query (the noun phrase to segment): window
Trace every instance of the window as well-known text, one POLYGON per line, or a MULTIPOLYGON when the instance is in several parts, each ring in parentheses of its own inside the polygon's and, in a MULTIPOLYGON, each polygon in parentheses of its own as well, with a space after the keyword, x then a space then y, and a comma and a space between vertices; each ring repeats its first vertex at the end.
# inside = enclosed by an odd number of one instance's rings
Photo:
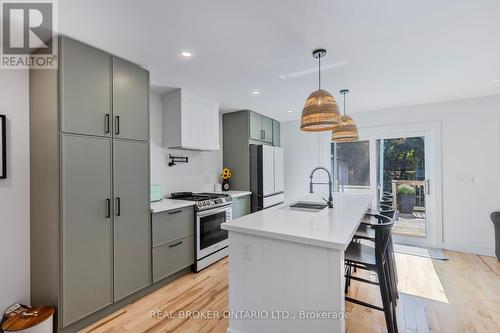
POLYGON ((365 189, 370 187, 370 146, 369 141, 358 141, 356 142, 332 143, 332 150, 333 168, 338 184, 339 190, 360 188, 365 189))

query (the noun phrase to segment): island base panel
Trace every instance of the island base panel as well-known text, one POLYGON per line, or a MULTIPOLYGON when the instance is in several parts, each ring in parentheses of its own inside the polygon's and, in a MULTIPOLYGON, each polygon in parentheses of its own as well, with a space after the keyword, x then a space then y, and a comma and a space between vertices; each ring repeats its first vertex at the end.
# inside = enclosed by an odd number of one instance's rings
POLYGON ((257 236, 238 232, 229 231, 229 309, 231 316, 227 333, 273 333, 277 332, 298 333, 308 333, 345 332, 345 319, 300 319, 301 315, 317 316, 317 312, 333 317, 339 313, 344 314, 344 255, 343 251, 257 236))

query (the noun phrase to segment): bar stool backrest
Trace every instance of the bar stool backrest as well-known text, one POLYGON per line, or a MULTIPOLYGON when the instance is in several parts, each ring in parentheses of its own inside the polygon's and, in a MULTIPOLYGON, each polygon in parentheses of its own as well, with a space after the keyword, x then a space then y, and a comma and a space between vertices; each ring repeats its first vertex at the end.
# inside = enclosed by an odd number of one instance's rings
POLYGON ((391 232, 392 234, 392 228, 394 224, 394 220, 386 216, 382 215, 378 215, 374 216, 379 220, 379 223, 370 225, 371 228, 375 230, 375 249, 376 261, 381 264, 385 260, 386 256, 389 246, 392 241, 391 232))
POLYGON ((395 212, 395 208, 389 205, 381 204, 379 206, 379 210, 380 214, 388 217, 392 219, 394 218, 395 212))

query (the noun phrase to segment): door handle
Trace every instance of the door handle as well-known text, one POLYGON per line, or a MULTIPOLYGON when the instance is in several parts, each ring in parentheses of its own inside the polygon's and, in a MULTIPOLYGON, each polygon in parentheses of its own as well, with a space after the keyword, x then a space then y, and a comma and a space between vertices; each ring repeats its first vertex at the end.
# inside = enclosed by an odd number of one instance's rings
POLYGON ((120 216, 121 214, 121 201, 120 197, 117 197, 116 200, 116 205, 117 207, 116 212, 116 216, 120 216))
POLYGON ((426 179, 428 180, 425 180, 424 185, 424 191, 426 195, 430 195, 430 179, 426 179))
POLYGON ((176 213, 180 213, 183 211, 181 210, 176 210, 178 211, 168 212, 169 215, 178 214, 176 213))
POLYGON ((118 135, 120 134, 120 118, 119 116, 115 116, 115 134, 118 135))
POLYGON ((182 244, 184 242, 182 241, 179 242, 168 246, 170 247, 168 248, 171 248, 182 244))
POLYGON ((107 114, 105 116, 105 133, 108 134, 110 133, 110 116, 111 115, 107 114))
POLYGON ((111 217, 111 201, 108 197, 108 199, 106 199, 106 216, 104 217, 109 218, 111 217))

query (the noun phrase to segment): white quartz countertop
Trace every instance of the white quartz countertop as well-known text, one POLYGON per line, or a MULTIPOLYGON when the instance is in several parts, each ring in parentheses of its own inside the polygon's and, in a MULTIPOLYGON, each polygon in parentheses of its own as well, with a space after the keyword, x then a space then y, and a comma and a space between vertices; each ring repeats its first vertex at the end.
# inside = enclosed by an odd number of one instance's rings
POLYGON ((290 201, 278 206, 238 218, 221 225, 223 229, 231 231, 284 240, 323 247, 345 250, 349 244, 364 215, 371 203, 373 196, 369 194, 356 194, 334 193, 334 209, 326 208, 318 212, 311 212, 288 208, 292 204, 301 201, 324 203, 322 197, 328 197, 323 194, 310 194, 299 199, 290 201))
POLYGON ((215 193, 229 194, 232 197, 234 198, 241 197, 249 195, 253 194, 252 193, 251 191, 244 191, 232 190, 228 190, 230 191, 218 192, 215 193))
MULTIPOLYGON (((151 203, 150 207, 152 213, 158 213, 171 210, 182 208, 195 205, 194 201, 179 200, 169 199, 164 198, 163 200, 151 203)), ((234 198, 246 196, 252 194, 252 191, 247 191, 229 190, 231 191, 219 192, 215 193, 221 193, 228 194, 234 198)))
POLYGON ((194 201, 179 200, 169 199, 165 199, 156 202, 152 202, 150 206, 152 214, 153 213, 158 213, 171 210, 187 207, 196 205, 194 201))

